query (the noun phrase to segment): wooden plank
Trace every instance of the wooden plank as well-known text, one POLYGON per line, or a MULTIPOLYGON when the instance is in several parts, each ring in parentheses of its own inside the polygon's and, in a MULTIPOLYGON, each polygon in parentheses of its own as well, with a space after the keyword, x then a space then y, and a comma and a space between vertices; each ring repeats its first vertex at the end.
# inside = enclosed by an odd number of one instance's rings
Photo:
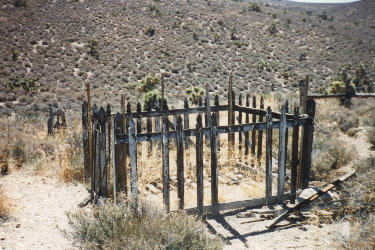
POLYGON ((170 210, 170 202, 169 181, 169 143, 167 135, 167 117, 164 117, 162 123, 162 150, 163 158, 162 156, 163 164, 163 171, 162 175, 163 183, 163 199, 165 208, 168 213, 170 210))
MULTIPOLYGON (((189 115, 188 113, 184 113, 184 130, 189 129, 189 115)), ((184 100, 184 109, 189 109, 189 105, 188 100, 186 97, 184 100)), ((189 139, 187 136, 185 139, 185 149, 188 149, 189 147, 189 139)))
MULTIPOLYGON (((257 155, 257 159, 260 160, 262 155, 262 151, 263 135, 263 130, 259 130, 258 133, 258 139, 257 144, 258 142, 257 155)), ((264 109, 264 101, 263 97, 261 97, 260 102, 260 109, 264 109)), ((259 116, 259 123, 263 123, 264 119, 264 117, 263 116, 259 116)))
MULTIPOLYGON (((253 130, 252 133, 251 151, 252 154, 255 155, 256 143, 256 130, 253 130)), ((252 101, 252 105, 255 110, 256 108, 256 96, 253 96, 252 101)), ((256 116, 254 113, 252 116, 252 123, 256 123, 256 116)))
POLYGON ((107 181, 106 162, 106 135, 105 131, 99 133, 99 159, 99 169, 98 167, 99 173, 99 193, 98 195, 102 197, 106 197, 107 195, 107 181))
POLYGON ((99 186, 100 180, 100 145, 101 147, 100 140, 100 136, 99 125, 100 124, 96 123, 96 126, 94 126, 98 128, 94 128, 95 140, 95 154, 93 174, 94 174, 94 190, 97 196, 100 196, 100 184, 99 186))
POLYGON ((203 193, 204 195, 203 188, 203 146, 202 125, 202 118, 200 114, 199 113, 197 117, 196 132, 196 168, 197 188, 197 204, 199 216, 203 214, 203 193))
POLYGON ((295 202, 296 196, 297 178, 298 158, 298 152, 299 132, 298 120, 299 114, 299 107, 296 107, 294 111, 295 115, 295 126, 293 126, 292 143, 292 156, 291 177, 291 203, 294 204, 295 202))
MULTIPOLYGON (((141 134, 142 132, 142 121, 141 117, 138 117, 136 123, 137 121, 136 131, 137 129, 137 134, 141 134)), ((142 111, 141 109, 141 105, 138 101, 136 110, 138 113, 142 111)))
MULTIPOLYGON (((146 120, 146 129, 147 133, 151 133, 152 131, 152 119, 151 117, 147 117, 146 120)), ((149 148, 148 146, 148 151, 149 155, 151 154, 152 150, 152 141, 149 141, 148 144, 149 148)), ((151 112, 151 107, 149 104, 147 107, 147 111, 150 112, 151 112)))
POLYGON ((299 86, 300 98, 300 106, 302 113, 305 113, 306 108, 306 104, 308 89, 308 85, 309 77, 307 76, 304 78, 306 79, 300 80, 299 86))
POLYGON ((285 171, 285 160, 286 162, 285 156, 285 152, 286 144, 285 146, 286 138, 286 106, 284 105, 281 112, 282 114, 280 121, 279 136, 279 142, 278 163, 278 188, 277 197, 278 203, 282 203, 284 200, 284 191, 285 171))
MULTIPOLYGON (((258 123, 252 124, 247 124, 228 126, 223 126, 217 127, 218 134, 233 133, 242 131, 243 132, 255 130, 266 130, 266 123, 258 123)), ((141 134, 136 137, 137 142, 152 140, 160 140, 162 136, 160 133, 147 133, 145 134, 141 134)), ((116 140, 118 144, 124 143, 128 143, 128 136, 120 134, 118 135, 116 140)), ((190 129, 186 130, 183 130, 184 136, 185 137, 195 136, 195 129, 190 129)), ((302 126, 308 123, 309 118, 304 117, 299 119, 298 124, 302 126)), ((176 135, 176 131, 170 131, 166 134, 168 138, 174 139, 176 135)), ((210 131, 210 128, 202 128, 203 135, 209 135, 210 131)), ((280 122, 273 122, 271 126, 275 129, 278 129, 280 125, 280 122)), ((288 120, 286 125, 288 128, 293 127, 293 121, 288 120)))
MULTIPOLYGON (((255 109, 253 108, 236 105, 233 107, 235 111, 241 111, 245 113, 253 114, 261 116, 266 116, 266 111, 261 109, 255 109)), ((278 119, 280 119, 281 115, 281 113, 279 112, 272 112, 272 114, 273 118, 278 119)), ((294 115, 292 114, 286 114, 287 119, 293 119, 294 117, 294 115)))
POLYGON ((116 180, 117 182, 116 169, 116 154, 115 147, 116 149, 115 140, 115 121, 114 123, 115 114, 111 115, 111 123, 113 130, 112 128, 111 135, 111 141, 112 147, 111 145, 112 151, 112 170, 113 188, 113 195, 114 203, 116 206, 117 202, 117 185, 116 180))
MULTIPOLYGON (((289 135, 288 131, 288 127, 286 127, 285 138, 285 156, 284 169, 284 173, 285 173, 287 165, 288 159, 288 135, 289 135)), ((286 100, 285 105, 285 112, 288 113, 289 111, 289 102, 290 101, 286 100)))
MULTIPOLYGON (((217 111, 215 112, 216 116, 216 120, 217 126, 220 126, 220 118, 219 111, 217 111)), ((216 94, 215 96, 214 105, 217 106, 219 106, 219 98, 216 94)), ((218 143, 218 151, 220 151, 220 136, 217 137, 218 143)), ((214 109, 216 108, 215 106, 214 109)))
MULTIPOLYGON (((242 132, 239 132, 239 140, 238 149, 240 153, 241 156, 242 146, 242 132)), ((238 124, 242 124, 242 113, 240 110, 238 117, 238 124)), ((239 97, 238 102, 239 106, 242 106, 242 94, 240 94, 239 97)))
POLYGON ((87 96, 88 114, 88 130, 89 148, 89 168, 91 180, 92 179, 93 174, 92 172, 93 168, 93 134, 92 115, 91 102, 90 87, 90 83, 88 83, 86 84, 87 96))
POLYGON ((311 164, 311 158, 313 141, 314 119, 316 102, 312 99, 308 99, 306 103, 306 112, 309 117, 310 117, 310 121, 304 128, 302 137, 303 139, 302 145, 303 145, 302 149, 301 158, 301 181, 302 187, 303 189, 308 187, 310 178, 311 164))
POLYGON ((88 183, 90 176, 90 159, 89 140, 89 131, 88 112, 88 105, 86 101, 85 100, 82 104, 82 136, 83 146, 84 166, 84 172, 85 182, 88 183))
POLYGON ((271 201, 272 193, 272 127, 272 112, 270 107, 267 108, 266 125, 266 188, 265 201, 265 205, 270 205, 271 201))
MULTIPOLYGON (((154 121, 155 119, 155 132, 161 132, 160 116, 155 116, 154 121)), ((155 109, 157 111, 161 110, 160 109, 160 104, 158 100, 156 100, 155 109)), ((159 143, 158 146, 158 150, 161 150, 161 143, 159 143)))
MULTIPOLYGON (((232 79, 232 74, 230 74, 229 76, 229 80, 228 99, 228 125, 232 125, 234 124, 233 114, 233 98, 232 79)), ((228 133, 228 152, 231 152, 232 147, 233 149, 234 139, 234 134, 230 133, 228 133)))
POLYGON ((212 116, 211 136, 209 137, 211 138, 210 142, 211 150, 211 198, 212 212, 211 210, 212 215, 218 215, 219 210, 218 207, 218 154, 217 133, 216 116, 214 113, 212 116))
POLYGON ((177 176, 178 196, 178 205, 179 209, 183 209, 184 207, 184 146, 183 148, 184 137, 182 131, 183 127, 182 124, 182 120, 181 116, 178 116, 176 124, 176 140, 177 156, 176 160, 177 170, 177 176))
MULTIPOLYGON (((245 155, 248 155, 249 151, 250 144, 249 133, 248 131, 244 133, 245 135, 244 134, 245 140, 245 155)), ((248 93, 246 96, 246 107, 249 107, 250 105, 250 96, 248 93)), ((245 123, 248 124, 250 123, 249 117, 249 113, 247 112, 246 111, 245 123)))
POLYGON ((136 136, 135 125, 133 119, 129 119, 129 153, 130 157, 131 173, 131 190, 132 198, 136 200, 136 204, 138 200, 138 183, 137 162, 137 147, 136 136))
MULTIPOLYGON (((206 99, 205 97, 206 109, 207 107, 205 116, 206 118, 206 127, 211 128, 212 123, 211 118, 211 109, 210 100, 209 89, 209 85, 210 84, 206 83, 206 99)), ((209 142, 210 138, 207 134, 206 139, 206 144, 209 145, 209 142)))

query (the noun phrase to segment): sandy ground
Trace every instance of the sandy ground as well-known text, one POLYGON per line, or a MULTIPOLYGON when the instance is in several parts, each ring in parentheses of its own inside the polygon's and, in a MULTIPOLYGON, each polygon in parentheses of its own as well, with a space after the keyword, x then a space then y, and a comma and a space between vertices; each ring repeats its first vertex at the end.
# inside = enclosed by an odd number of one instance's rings
POLYGON ((71 249, 75 247, 72 244, 64 235, 63 230, 69 231, 68 219, 65 213, 79 209, 77 205, 89 194, 82 184, 67 184, 59 182, 57 179, 44 176, 38 176, 22 172, 14 172, 0 178, 0 183, 14 204, 14 208, 11 214, 11 218, 0 226, 0 245, 1 249, 71 249))

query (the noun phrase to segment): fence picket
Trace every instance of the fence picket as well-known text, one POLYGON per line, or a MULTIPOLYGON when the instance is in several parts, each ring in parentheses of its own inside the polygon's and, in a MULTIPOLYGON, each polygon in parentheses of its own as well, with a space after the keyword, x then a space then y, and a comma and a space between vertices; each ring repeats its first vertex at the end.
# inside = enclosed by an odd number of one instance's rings
MULTIPOLYGON (((125 195, 127 196, 127 179, 126 158, 126 144, 115 144, 115 155, 114 159, 116 167, 116 189, 119 191, 124 191, 125 195)), ((123 133, 124 130, 121 131, 117 128, 120 128, 121 117, 120 113, 117 113, 115 117, 114 127, 113 130, 114 132, 116 137, 117 137, 119 133, 123 133)))
MULTIPOLYGON (((246 131, 244 136, 245 138, 245 155, 248 155, 249 151, 250 142, 249 137, 249 133, 250 132, 246 131)), ((246 96, 246 107, 249 107, 250 105, 250 96, 248 93, 246 96)), ((250 122, 249 118, 249 114, 247 111, 246 114, 245 123, 248 124, 250 122)))
POLYGON ((85 181, 87 184, 90 177, 90 163, 89 154, 90 156, 89 149, 89 131, 88 112, 88 105, 86 101, 85 100, 82 104, 82 136, 83 142, 84 162, 84 171, 85 181))
POLYGON ((214 113, 212 116, 211 137, 210 143, 211 149, 211 191, 212 215, 218 215, 219 211, 218 206, 218 158, 217 131, 216 116, 214 113))
MULTIPOLYGON (((137 121, 136 131, 137 129, 137 134, 143 133, 142 132, 142 121, 141 117, 138 117, 136 123, 137 121)), ((138 101, 136 109, 137 114, 138 112, 139 114, 142 110, 141 109, 141 105, 138 101)))
POLYGON ((162 144, 163 164, 163 195, 164 205, 167 212, 171 211, 170 210, 170 203, 169 182, 169 143, 167 135, 168 128, 167 117, 163 117, 162 124, 162 144))
POLYGON ((272 201, 272 112, 270 107, 267 108, 266 121, 266 188, 265 201, 265 205, 270 205, 272 201))
POLYGON ((203 213, 203 162, 203 147, 202 126, 202 118, 200 114, 199 113, 197 117, 196 130, 196 168, 197 188, 197 202, 198 212, 201 216, 203 213))
MULTIPOLYGON (((241 156, 242 146, 242 132, 239 132, 239 142, 238 147, 239 153, 241 156)), ((238 124, 242 124, 242 113, 243 112, 239 111, 238 120, 238 124)), ((238 103, 241 107, 242 105, 242 94, 239 95, 238 103)))
MULTIPOLYGON (((258 133, 258 142, 257 157, 259 161, 262 155, 262 148, 263 134, 263 130, 259 130, 258 133)), ((264 109, 264 101, 263 97, 261 97, 260 102, 260 109, 264 109)), ((261 114, 259 117, 259 122, 263 124, 264 118, 261 114)))
POLYGON ((278 163, 278 184, 277 201, 281 204, 284 200, 284 191, 285 171, 285 160, 286 162, 285 156, 286 144, 285 146, 286 140, 286 108, 285 104, 282 108, 281 113, 282 115, 280 119, 279 136, 279 142, 278 163))
POLYGON ((176 137, 177 157, 176 159, 177 163, 177 179, 178 193, 178 197, 179 209, 183 209, 184 207, 184 151, 183 144, 184 140, 183 131, 182 120, 181 116, 178 116, 176 126, 176 137))
POLYGON ((299 108, 295 106, 294 115, 294 122, 292 138, 292 156, 291 177, 291 203, 293 204, 295 203, 296 195, 297 178, 298 158, 298 152, 299 132, 298 120, 299 116, 299 108))
POLYGON ((137 204, 138 198, 138 183, 137 162, 137 147, 136 134, 134 120, 130 118, 129 123, 129 134, 128 132, 129 138, 129 153, 130 157, 131 173, 131 190, 132 198, 134 198, 137 204))
MULTIPOLYGON (((184 116, 184 129, 189 129, 189 113, 185 113, 184 116)), ((184 100, 184 107, 185 109, 189 109, 189 105, 188 100, 186 97, 184 100)), ((185 149, 188 149, 189 147, 189 137, 186 137, 185 140, 185 149)))
MULTIPOLYGON (((255 155, 256 141, 256 130, 253 130, 252 133, 251 151, 252 154, 255 155)), ((252 105, 255 110, 256 107, 256 96, 253 96, 252 101, 252 105)), ((252 116, 252 123, 255 123, 256 121, 256 116, 254 113, 252 116)))
MULTIPOLYGON (((216 120, 217 126, 220 126, 220 118, 219 111, 217 111, 215 112, 216 116, 216 120)), ((217 106, 219 106, 219 98, 216 94, 215 96, 214 105, 217 106)), ((218 143, 218 151, 220 151, 220 136, 217 137, 218 143)))

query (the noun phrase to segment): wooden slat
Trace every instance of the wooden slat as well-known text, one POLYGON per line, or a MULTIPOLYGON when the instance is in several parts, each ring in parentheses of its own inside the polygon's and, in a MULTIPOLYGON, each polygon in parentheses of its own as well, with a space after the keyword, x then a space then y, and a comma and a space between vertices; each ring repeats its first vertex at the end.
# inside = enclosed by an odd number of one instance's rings
MULTIPOLYGON (((239 140, 238 149, 241 155, 242 147, 242 134, 243 133, 239 132, 239 140)), ((238 117, 238 124, 242 124, 242 113, 240 110, 238 117)), ((239 97, 238 102, 239 106, 242 106, 242 94, 240 94, 239 97)))
MULTIPOLYGON (((258 142, 257 140, 258 145, 257 152, 257 157, 259 161, 262 155, 262 151, 263 135, 263 130, 259 130, 258 133, 258 142)), ((260 102, 260 109, 264 109, 264 101, 263 97, 261 97, 260 102)), ((259 116, 259 121, 261 124, 264 120, 264 118, 263 116, 259 116)))
MULTIPOLYGON (((244 133, 245 135, 244 134, 245 140, 245 155, 248 155, 249 151, 250 144, 249 133, 248 131, 244 133)), ((249 107, 250 105, 250 96, 248 93, 246 96, 246 107, 249 107)), ((247 111, 246 114, 245 120, 246 124, 249 124, 250 122, 249 118, 249 114, 247 111)))
POLYGON ((281 112, 282 114, 280 121, 279 136, 279 142, 278 163, 278 190, 277 195, 278 199, 278 203, 282 203, 284 200, 284 191, 285 171, 285 152, 286 144, 285 146, 286 132, 286 106, 284 105, 281 112))
POLYGON ((115 114, 111 115, 111 125, 113 129, 112 128, 111 135, 112 135, 111 138, 112 158, 112 170, 113 188, 113 195, 114 203, 116 206, 117 200, 117 185, 116 164, 116 154, 115 147, 116 149, 115 142, 115 121, 114 123, 115 114))
POLYGON ((97 128, 94 128, 95 140, 95 150, 94 167, 93 171, 94 177, 94 190, 97 196, 98 195, 99 197, 100 193, 100 184, 99 186, 100 180, 100 145, 101 147, 100 141, 100 137, 99 124, 97 123, 95 124, 97 128))
MULTIPOLYGON (((189 115, 188 113, 184 113, 184 130, 189 129, 189 115)), ((188 100, 186 97, 184 100, 184 109, 189 109, 189 105, 188 100)), ((189 139, 187 136, 185 139, 185 149, 188 149, 189 147, 189 139)))
POLYGON ((136 134, 134 120, 130 118, 129 123, 129 153, 130 159, 131 173, 130 177, 131 181, 130 180, 131 186, 131 191, 132 197, 137 203, 138 197, 138 182, 137 161, 137 149, 136 134))
POLYGON ((271 204, 272 190, 272 128, 273 130, 272 121, 272 112, 270 107, 267 108, 266 125, 267 129, 266 130, 266 188, 265 201, 265 205, 269 205, 271 204))
POLYGON ((182 126, 182 120, 181 116, 178 116, 176 124, 176 138, 177 156, 176 160, 177 166, 177 177, 178 197, 178 205, 179 209, 183 209, 184 207, 184 146, 183 148, 184 137, 182 131, 183 127, 182 126))
MULTIPOLYGON (((255 109, 253 108, 236 105, 233 107, 235 111, 241 111, 245 113, 253 114, 261 116, 266 116, 266 111, 261 109, 255 109)), ((281 113, 279 112, 272 112, 272 115, 274 119, 280 119, 281 115, 281 113)), ((294 119, 294 115, 292 114, 286 114, 287 119, 294 119)))
POLYGON ((199 113, 197 117, 196 132, 196 168, 197 188, 197 202, 198 212, 200 215, 203 214, 203 193, 204 195, 203 188, 203 145, 202 124, 202 119, 200 114, 199 113))
MULTIPOLYGON (((285 138, 285 158, 284 169, 284 173, 285 173, 287 165, 288 159, 288 136, 289 134, 288 127, 286 127, 285 138)), ((288 113, 289 111, 289 102, 290 101, 286 100, 285 105, 285 112, 288 113)))
POLYGON ((302 146, 303 144, 302 150, 301 157, 301 180, 302 188, 304 189, 308 187, 310 178, 311 164, 312 145, 313 143, 313 130, 314 126, 313 125, 315 113, 315 101, 312 99, 308 99, 306 103, 306 112, 309 117, 311 117, 310 121, 311 122, 304 127, 302 138, 303 138, 302 146))
MULTIPOLYGON (((141 134, 142 132, 142 121, 141 117, 138 117, 136 123, 137 121, 136 131, 137 129, 137 134, 141 134)), ((138 113, 142 111, 141 109, 141 105, 138 101, 136 110, 138 113)))
MULTIPOLYGON (((215 114, 216 114, 216 118, 217 126, 220 126, 220 118, 219 111, 216 111, 215 114)), ((216 94, 215 96, 214 105, 217 106, 219 106, 219 98, 216 94)), ((219 135, 217 139, 218 141, 218 151, 220 151, 220 137, 219 135)), ((214 108, 215 110, 215 107, 214 108)))
POLYGON ((169 143, 167 135, 167 119, 168 118, 164 117, 162 123, 162 150, 163 158, 162 156, 163 162, 163 169, 162 173, 163 185, 163 199, 165 208, 168 213, 170 210, 170 203, 169 182, 169 143))
MULTIPOLYGON (((232 125, 234 124, 233 111, 233 98, 232 79, 232 74, 230 74, 229 79, 228 99, 228 125, 232 125)), ((234 138, 234 134, 230 133, 228 135, 228 152, 231 152, 232 148, 233 150, 234 138)), ((230 158, 230 155, 229 156, 230 158)))
POLYGON ((85 182, 88 183, 90 176, 90 162, 89 135, 89 131, 88 112, 88 105, 86 101, 84 101, 82 105, 82 134, 83 146, 84 166, 84 172, 85 182))
POLYGON ((298 120, 299 114, 299 109, 300 108, 296 107, 294 112, 295 114, 295 126, 293 126, 292 143, 292 156, 291 177, 291 203, 293 204, 295 203, 296 195, 297 179, 298 159, 298 152, 299 132, 298 120))
POLYGON ((217 137, 216 116, 214 113, 212 117, 211 136, 210 144, 211 148, 211 199, 212 209, 211 213, 214 215, 218 215, 218 162, 218 150, 217 137))
MULTIPOLYGON (((253 130, 252 133, 251 149, 251 153, 254 155, 255 155, 256 143, 256 130, 253 130)), ((253 96, 252 101, 252 105, 255 110, 256 108, 256 96, 253 96)), ((256 116, 254 113, 252 116, 252 123, 256 123, 256 116)))
MULTIPOLYGON (((206 96, 205 101, 206 107, 207 109, 205 114, 206 120, 206 127, 210 128, 212 124, 211 117, 211 109, 210 100, 209 89, 209 85, 210 84, 206 83, 206 96)), ((208 134, 206 137, 206 144, 209 145, 210 136, 208 134)))

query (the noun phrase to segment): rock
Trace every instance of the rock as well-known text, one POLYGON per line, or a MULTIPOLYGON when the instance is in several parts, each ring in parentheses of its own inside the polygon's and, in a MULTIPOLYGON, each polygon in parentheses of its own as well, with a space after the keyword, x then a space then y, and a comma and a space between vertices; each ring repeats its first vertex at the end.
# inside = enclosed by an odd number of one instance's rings
POLYGON ((16 228, 19 228, 20 226, 20 224, 16 224, 16 228))
POLYGON ((150 184, 147 184, 146 186, 146 190, 152 193, 152 194, 156 194, 159 193, 159 189, 157 189, 154 185, 150 184))

